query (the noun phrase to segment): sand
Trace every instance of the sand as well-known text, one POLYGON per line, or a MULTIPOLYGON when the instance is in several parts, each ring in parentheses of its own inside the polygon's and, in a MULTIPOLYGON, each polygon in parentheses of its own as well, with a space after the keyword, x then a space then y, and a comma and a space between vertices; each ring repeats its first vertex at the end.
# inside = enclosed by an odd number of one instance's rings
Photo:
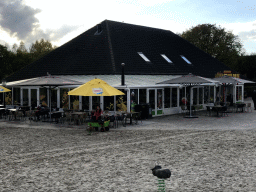
MULTIPOLYGON (((254 129, 244 130, 181 130, 135 129, 129 128, 112 129, 108 132, 95 132, 88 136, 86 131, 82 129, 58 128, 54 129, 17 127, 0 127, 0 146, 1 150, 0 165, 0 191, 27 191, 52 191, 70 191, 117 192, 157 191, 157 180, 150 171, 156 161, 164 168, 169 168, 172 173, 171 179, 166 182, 166 191, 256 191, 255 173, 256 169, 256 133, 254 129)), ((165 128, 169 125, 164 123, 165 128)), ((144 128, 149 126, 145 124, 144 128)))

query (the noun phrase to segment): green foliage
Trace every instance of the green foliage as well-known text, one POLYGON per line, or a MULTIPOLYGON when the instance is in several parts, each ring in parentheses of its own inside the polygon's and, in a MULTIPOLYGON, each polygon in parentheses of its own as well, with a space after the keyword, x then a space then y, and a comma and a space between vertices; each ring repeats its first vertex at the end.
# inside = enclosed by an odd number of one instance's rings
POLYGON ((7 75, 12 73, 12 65, 14 58, 14 54, 12 52, 8 51, 6 46, 0 45, 0 79, 2 79, 6 77, 7 75))
POLYGON ((196 46, 197 47, 215 58, 222 62, 232 69, 234 66, 235 62, 242 53, 242 45, 238 37, 233 34, 233 33, 225 31, 225 29, 211 24, 200 24, 182 33, 180 36, 196 46))
POLYGON ((256 55, 251 55, 247 56, 243 56, 239 57, 236 63, 235 64, 235 68, 233 68, 241 74, 241 75, 245 76, 249 79, 254 80, 256 80, 256 55))
POLYGON ((47 40, 42 39, 39 41, 37 40, 34 44, 33 42, 30 48, 30 52, 33 58, 33 60, 36 60, 47 54, 56 48, 57 47, 53 47, 51 43, 47 40))
POLYGON ((29 53, 25 46, 25 42, 21 41, 19 47, 16 43, 12 46, 11 50, 8 50, 7 46, 4 46, 0 44, 0 80, 18 71, 32 62, 47 54, 56 48, 56 47, 52 46, 51 42, 47 40, 42 39, 39 41, 37 41, 30 46, 29 53))

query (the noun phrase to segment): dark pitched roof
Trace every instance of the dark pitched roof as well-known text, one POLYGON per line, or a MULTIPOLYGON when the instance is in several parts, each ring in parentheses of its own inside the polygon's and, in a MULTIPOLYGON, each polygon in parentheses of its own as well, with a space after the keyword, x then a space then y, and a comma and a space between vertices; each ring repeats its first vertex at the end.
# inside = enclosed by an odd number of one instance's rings
POLYGON ((185 40, 170 31, 159 29, 106 20, 95 26, 53 51, 14 74, 8 77, 7 80, 11 81, 36 77, 43 76, 48 72, 53 75, 78 75, 121 74, 121 63, 125 63, 125 74, 133 75, 134 74, 148 75, 152 74, 157 75, 179 75, 191 73, 205 77, 213 77, 218 72, 231 69, 185 40), (143 53, 151 62, 146 62, 137 52, 143 53), (167 62, 160 54, 165 54, 173 63, 167 62), (181 56, 185 56, 192 64, 188 64, 181 56))

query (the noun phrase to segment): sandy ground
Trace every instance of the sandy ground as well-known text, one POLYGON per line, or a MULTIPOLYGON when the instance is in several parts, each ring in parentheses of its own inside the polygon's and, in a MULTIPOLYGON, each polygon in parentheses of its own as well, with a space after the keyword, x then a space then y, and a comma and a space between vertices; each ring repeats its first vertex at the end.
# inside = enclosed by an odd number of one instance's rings
POLYGON ((52 127, 46 125, 40 126, 18 123, 6 123, 0 122, 0 192, 17 191, 21 192, 38 191, 44 192, 49 191, 118 192, 132 192, 143 191, 152 192, 157 191, 157 179, 152 174, 150 170, 156 161, 164 168, 169 168, 172 172, 171 180, 166 181, 166 191, 256 191, 256 142, 256 129, 255 112, 240 114, 236 113, 224 118, 208 117, 202 116, 197 119, 185 119, 179 116, 170 116, 148 120, 137 126, 128 126, 124 128, 112 129, 108 132, 94 132, 91 136, 83 129, 61 127, 61 126, 52 127), (232 125, 239 120, 239 130, 232 125), (222 122, 228 122, 222 125, 223 129, 219 129, 222 122))

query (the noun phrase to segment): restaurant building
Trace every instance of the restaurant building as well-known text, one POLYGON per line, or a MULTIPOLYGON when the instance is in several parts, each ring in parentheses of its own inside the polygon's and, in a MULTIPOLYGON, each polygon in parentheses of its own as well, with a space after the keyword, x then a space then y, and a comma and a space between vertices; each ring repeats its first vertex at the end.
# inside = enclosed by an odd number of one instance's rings
MULTIPOLYGON (((90 110, 94 108, 96 104, 100 104, 104 110, 125 110, 130 111, 134 110, 135 105, 148 104, 151 109, 152 115, 158 115, 179 113, 181 111, 182 99, 185 95, 185 89, 182 85, 176 84, 156 84, 181 75, 192 74, 213 79, 217 73, 227 70, 232 71, 231 69, 171 31, 107 20, 105 20, 51 52, 45 56, 30 64, 21 70, 10 76, 6 79, 8 87, 12 89, 10 96, 12 105, 38 105, 42 103, 49 105, 49 90, 41 87, 18 87, 14 84, 29 79, 44 76, 48 73, 54 76, 62 76, 67 78, 85 83, 95 78, 102 79, 112 86, 126 93, 126 96, 100 97, 67 96, 68 91, 75 87, 70 86, 65 86, 57 87, 52 90, 52 105, 58 108, 71 109, 90 110), (124 85, 121 84, 122 76, 122 72, 124 72, 124 85)), ((214 102, 216 90, 214 84, 207 86, 200 86, 193 89, 193 103, 200 105, 210 102, 214 102)))

